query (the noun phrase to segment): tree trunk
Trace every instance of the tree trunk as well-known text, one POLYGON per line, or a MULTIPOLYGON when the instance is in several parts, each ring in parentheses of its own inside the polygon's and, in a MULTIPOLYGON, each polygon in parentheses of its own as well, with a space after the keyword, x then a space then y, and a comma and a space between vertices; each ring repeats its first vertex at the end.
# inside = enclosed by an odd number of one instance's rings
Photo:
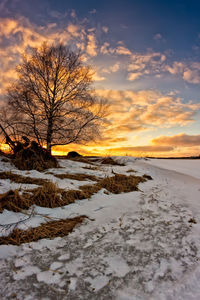
POLYGON ((51 116, 48 121, 47 135, 46 142, 47 150, 49 153, 50 154, 51 154, 51 150, 52 138, 52 129, 53 125, 52 118, 51 116))
POLYGON ((0 123, 0 128, 2 131, 6 139, 6 142, 10 147, 14 152, 15 150, 16 145, 15 144, 11 139, 1 124, 0 123))

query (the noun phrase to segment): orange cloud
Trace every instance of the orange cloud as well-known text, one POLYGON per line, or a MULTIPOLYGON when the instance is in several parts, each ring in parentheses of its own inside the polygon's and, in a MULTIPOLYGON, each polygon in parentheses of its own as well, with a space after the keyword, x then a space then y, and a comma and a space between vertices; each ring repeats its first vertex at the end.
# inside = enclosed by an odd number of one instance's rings
POLYGON ((96 81, 101 81, 105 80, 105 77, 102 76, 97 73, 97 71, 95 71, 93 75, 93 80, 96 81))
POLYGON ((141 155, 143 153, 153 153, 168 152, 166 153, 173 151, 174 148, 169 146, 151 146, 147 145, 147 146, 126 147, 112 148, 107 149, 108 152, 112 152, 118 154, 116 153, 128 154, 132 154, 136 153, 141 155))
POLYGON ((1 72, 0 79, 1 89, 0 93, 4 92, 10 82, 15 79, 15 69, 16 65, 20 63, 21 56, 28 47, 38 47, 45 41, 52 43, 55 41, 60 41, 66 44, 72 38, 76 35, 75 27, 69 27, 65 29, 58 29, 57 25, 54 23, 49 24, 45 27, 35 25, 29 22, 29 20, 23 17, 16 20, 9 18, 0 18, 0 56, 1 72))
POLYGON ((200 63, 198 62, 187 63, 179 62, 175 62, 171 65, 173 66, 165 66, 166 70, 170 73, 174 75, 178 75, 182 77, 185 81, 190 82, 188 83, 199 84, 200 82, 200 63))
POLYGON ((152 140, 152 143, 155 145, 167 145, 177 147, 187 147, 200 146, 200 135, 188 135, 184 133, 183 133, 172 136, 161 136, 152 140))
POLYGON ((94 35, 95 34, 89 34, 88 37, 88 43, 86 49, 87 54, 90 56, 96 56, 97 54, 97 48, 96 39, 94 35))
POLYGON ((120 62, 117 62, 107 68, 104 68, 103 67, 102 72, 106 73, 110 74, 108 73, 113 73, 117 72, 120 68, 120 62))
POLYGON ((124 46, 118 46, 115 50, 116 53, 120 55, 131 55, 132 53, 129 49, 124 46))
POLYGON ((193 121, 194 121, 194 117, 200 107, 200 104, 196 104, 189 102, 185 103, 179 98, 173 95, 164 95, 158 91, 147 90, 135 92, 136 91, 100 90, 96 90, 97 94, 108 99, 111 105, 111 113, 110 120, 112 123, 112 129, 114 130, 131 132, 135 130, 145 130, 154 128, 155 126, 166 127, 172 127, 176 125, 184 126, 193 121))
POLYGON ((139 78, 140 76, 141 78, 142 73, 140 72, 135 73, 137 72, 133 73, 129 73, 127 78, 129 81, 133 81, 139 78))

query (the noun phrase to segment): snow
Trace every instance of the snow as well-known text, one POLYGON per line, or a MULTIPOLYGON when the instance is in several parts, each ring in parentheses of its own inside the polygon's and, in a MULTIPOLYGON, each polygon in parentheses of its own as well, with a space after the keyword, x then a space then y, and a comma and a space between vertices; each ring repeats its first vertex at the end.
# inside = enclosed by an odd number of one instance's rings
MULTIPOLYGON (((13 292, 21 299, 98 299, 139 300, 200 299, 200 171, 200 160, 178 160, 154 159, 148 160, 129 157, 114 157, 117 161, 125 163, 125 166, 97 166, 97 170, 92 170, 88 164, 64 160, 60 160, 60 168, 48 170, 44 173, 33 171, 28 172, 15 170, 10 163, 0 162, 0 170, 10 170, 20 175, 38 178, 48 178, 64 189, 77 188, 82 184, 93 184, 89 181, 83 182, 66 179, 62 180, 57 178, 52 174, 71 173, 84 173, 100 177, 111 176, 113 172, 130 175, 127 171, 133 169, 136 175, 150 174, 153 179, 139 185, 139 191, 115 195, 111 193, 107 194, 102 190, 89 199, 81 200, 67 206, 52 209, 35 206, 26 212, 16 213, 4 210, 0 217, 0 224, 11 224, 27 218, 32 210, 32 217, 23 222, 19 223, 18 227, 25 230, 30 227, 35 227, 52 219, 69 218, 80 215, 85 215, 89 217, 69 235, 63 238, 47 239, 18 246, 4 245, 0 246, 0 282, 1 290, 0 294, 3 299, 10 299, 13 292), (195 219, 197 224, 189 222, 191 218, 195 219)), ((1 192, 8 190, 14 185, 7 180, 1 180, 1 192)), ((14 229, 11 225, 8 230, 1 233, 5 235, 14 229)))
POLYGON ((172 170, 179 173, 189 175, 194 177, 200 179, 200 159, 155 159, 151 159, 146 162, 157 167, 163 168, 165 169, 172 170))

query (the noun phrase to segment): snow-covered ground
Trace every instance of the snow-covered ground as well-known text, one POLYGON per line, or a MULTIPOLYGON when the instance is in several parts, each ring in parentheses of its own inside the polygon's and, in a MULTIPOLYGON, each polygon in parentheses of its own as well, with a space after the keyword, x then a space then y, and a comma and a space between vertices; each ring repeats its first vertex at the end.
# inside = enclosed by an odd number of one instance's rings
MULTIPOLYGON (((20 224, 20 228, 26 229, 31 226, 36 226, 47 221, 46 217, 57 218, 67 218, 85 214, 89 217, 67 237, 50 240, 43 240, 19 246, 0 246, 0 298, 5 299, 71 299, 85 299, 149 300, 200 299, 200 160, 139 160, 129 157, 116 157, 117 160, 125 162, 126 166, 101 166, 98 170, 94 170, 86 164, 64 160, 60 162, 63 168, 47 171, 53 173, 84 173, 101 177, 110 176, 115 172, 124 174, 151 175, 153 179, 139 185, 139 191, 116 195, 112 194, 106 194, 102 190, 92 197, 61 208, 50 209, 35 207, 33 217, 20 224), (190 218, 195 218, 197 224, 189 223, 190 218), (130 169, 137 171, 130 174, 130 169)), ((77 188, 82 184, 93 183, 88 181, 81 182, 67 179, 62 180, 55 177, 51 174, 46 174, 33 171, 29 172, 12 169, 12 171, 25 176, 47 178, 55 182, 62 188, 77 188)), ((5 211, 0 215, 0 224, 12 223, 27 217, 21 213, 16 213, 5 211)), ((0 180, 0 193, 13 188, 24 187, 5 180, 0 180)), ((11 169, 11 164, 0 162, 0 171, 11 169)))

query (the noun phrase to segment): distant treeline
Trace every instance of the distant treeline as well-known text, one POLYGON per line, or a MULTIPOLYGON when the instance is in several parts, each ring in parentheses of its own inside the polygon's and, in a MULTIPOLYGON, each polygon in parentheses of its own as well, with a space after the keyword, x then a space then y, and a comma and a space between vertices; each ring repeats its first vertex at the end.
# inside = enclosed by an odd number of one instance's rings
POLYGON ((146 158, 153 159, 200 159, 200 156, 191 156, 187 157, 148 157, 146 158))

